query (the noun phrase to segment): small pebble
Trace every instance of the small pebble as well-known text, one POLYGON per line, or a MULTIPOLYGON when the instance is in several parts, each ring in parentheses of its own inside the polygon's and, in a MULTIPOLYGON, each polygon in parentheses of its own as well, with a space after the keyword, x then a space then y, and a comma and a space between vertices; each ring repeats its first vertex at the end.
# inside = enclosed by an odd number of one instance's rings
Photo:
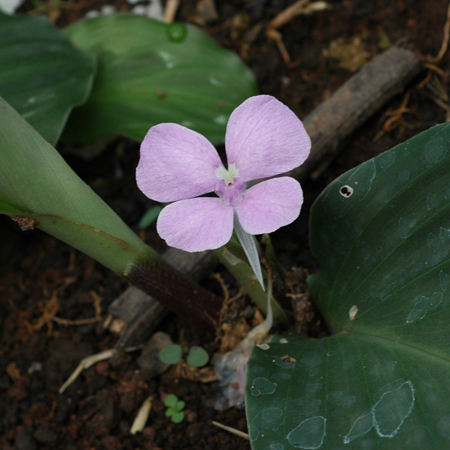
POLYGON ((59 440, 58 436, 54 431, 47 427, 43 426, 44 427, 39 427, 34 433, 34 437, 39 443, 44 444, 50 446, 55 446, 59 440))
POLYGON ((31 427, 29 428, 23 429, 18 432, 16 436, 14 449, 28 450, 35 450, 37 449, 37 445, 35 439, 34 439, 31 431, 31 427))
POLYGON ((191 411, 187 411, 189 412, 186 412, 186 419, 188 423, 193 423, 197 421, 198 415, 197 413, 191 411))

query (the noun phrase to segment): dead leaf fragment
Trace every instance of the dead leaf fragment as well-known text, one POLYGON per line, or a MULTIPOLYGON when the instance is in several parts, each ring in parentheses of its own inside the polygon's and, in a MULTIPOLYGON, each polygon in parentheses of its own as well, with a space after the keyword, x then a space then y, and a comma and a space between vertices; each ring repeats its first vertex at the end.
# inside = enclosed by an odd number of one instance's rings
POLYGON ((295 363, 296 361, 296 359, 288 355, 287 355, 280 357, 281 361, 295 363))
POLYGON ((362 66, 366 64, 370 54, 365 48, 364 44, 360 36, 355 36, 350 42, 346 42, 343 38, 339 38, 331 42, 328 48, 323 50, 324 57, 333 58, 339 60, 339 66, 352 72, 359 70, 362 66))
POLYGON ((30 217, 26 217, 14 216, 10 218, 17 223, 23 232, 24 231, 34 230, 35 226, 38 226, 40 222, 36 219, 30 217))
POLYGON ((217 11, 213 0, 198 0, 197 3, 196 8, 198 13, 206 23, 216 21, 220 18, 217 11))

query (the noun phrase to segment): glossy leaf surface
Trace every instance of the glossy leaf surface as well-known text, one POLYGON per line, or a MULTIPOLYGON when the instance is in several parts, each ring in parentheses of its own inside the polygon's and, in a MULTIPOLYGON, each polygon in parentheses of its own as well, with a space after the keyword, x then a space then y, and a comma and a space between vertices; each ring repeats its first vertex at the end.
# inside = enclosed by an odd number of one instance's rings
POLYGON ((116 15, 80 21, 67 29, 72 41, 80 48, 98 55, 99 66, 92 94, 88 102, 72 113, 64 138, 78 142, 93 140, 109 134, 121 134, 142 140, 150 127, 161 122, 175 122, 199 132, 215 143, 223 140, 228 117, 232 110, 247 98, 257 93, 253 76, 236 55, 222 48, 200 30, 190 25, 174 24, 168 25, 148 18, 132 15, 116 15))
POLYGON ((321 271, 309 281, 312 299, 333 332, 331 337, 319 340, 288 336, 276 336, 273 342, 255 349, 250 359, 247 382, 247 413, 253 448, 274 450, 303 449, 393 449, 412 450, 448 448, 450 435, 450 277, 450 124, 433 128, 348 172, 333 182, 316 201, 311 214, 311 243, 313 251, 320 263, 321 271))
POLYGON ((23 226, 31 228, 35 226, 74 246, 102 263, 121 275, 125 270, 129 261, 136 258, 139 253, 150 255, 151 251, 107 205, 70 168, 55 149, 38 134, 22 117, 0 98, 0 212, 13 217, 29 218, 31 222, 24 222, 23 226))
POLYGON ((0 13, 0 95, 28 121, 47 141, 53 144, 58 140, 67 119, 68 114, 74 106, 82 104, 87 98, 91 88, 95 69, 95 62, 93 56, 77 49, 70 42, 65 33, 53 26, 43 17, 15 17, 0 13))

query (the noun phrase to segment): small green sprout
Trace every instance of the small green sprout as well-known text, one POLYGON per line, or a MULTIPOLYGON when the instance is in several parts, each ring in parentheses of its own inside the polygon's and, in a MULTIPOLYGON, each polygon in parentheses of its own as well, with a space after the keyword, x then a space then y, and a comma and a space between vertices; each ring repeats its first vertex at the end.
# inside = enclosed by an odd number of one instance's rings
POLYGON ((209 356, 207 352, 202 348, 197 346, 193 346, 189 351, 186 361, 190 366, 199 367, 203 367, 208 362, 209 358, 209 356))
POLYGON ((176 344, 172 344, 165 347, 161 349, 159 353, 159 357, 162 362, 166 364, 174 364, 178 363, 181 359, 182 355, 182 349, 180 345, 176 344))
POLYGON ((179 400, 177 396, 173 394, 169 394, 164 401, 164 405, 168 408, 165 413, 166 417, 171 417, 172 423, 181 423, 185 416, 183 410, 185 406, 185 402, 180 400, 179 400))
MULTIPOLYGON (((165 347, 159 352, 159 357, 162 362, 166 364, 177 364, 181 360, 182 356, 182 349, 180 345, 176 344, 172 344, 165 347)), ((187 364, 194 367, 202 367, 208 363, 209 357, 208 353, 202 348, 197 346, 193 346, 189 351, 186 360, 187 364)))

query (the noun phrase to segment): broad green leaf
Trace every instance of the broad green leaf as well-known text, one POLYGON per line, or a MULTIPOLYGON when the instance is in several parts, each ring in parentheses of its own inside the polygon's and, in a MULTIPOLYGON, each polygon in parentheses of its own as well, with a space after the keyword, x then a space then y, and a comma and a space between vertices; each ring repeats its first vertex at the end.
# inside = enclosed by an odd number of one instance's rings
POLYGON ((43 17, 15 17, 0 13, 0 95, 30 123, 47 141, 53 144, 58 140, 70 111, 74 106, 82 104, 87 98, 91 88, 95 69, 95 62, 93 56, 74 47, 64 33, 52 25, 43 17))
POLYGON ((169 25, 144 17, 133 15, 115 15, 83 20, 69 27, 67 31, 71 39, 79 48, 97 54, 99 67, 91 96, 86 104, 74 110, 69 121, 63 138, 77 142, 89 141, 111 134, 122 134, 141 141, 150 127, 161 122, 176 122, 198 131, 215 143, 223 140, 228 117, 232 110, 247 98, 256 94, 254 77, 236 55, 222 48, 200 30, 190 25, 174 24, 169 25), (185 37, 179 30, 185 30, 185 37))
POLYGON ((119 274, 123 274, 129 261, 141 254, 150 256, 153 252, 129 228, 70 168, 55 149, 49 144, 15 111, 0 97, 0 212, 10 216, 30 218, 31 222, 24 222, 25 227, 38 227, 84 252, 119 274))
POLYGON ((336 450, 352 449, 415 450, 439 450, 449 447, 450 431, 450 225, 450 124, 435 127, 346 173, 333 182, 316 201, 311 214, 311 247, 322 269, 309 283, 312 299, 332 331, 333 336, 318 340, 293 336, 276 336, 274 341, 256 348, 251 356, 247 378, 247 413, 253 449, 287 450, 292 448, 336 450))

